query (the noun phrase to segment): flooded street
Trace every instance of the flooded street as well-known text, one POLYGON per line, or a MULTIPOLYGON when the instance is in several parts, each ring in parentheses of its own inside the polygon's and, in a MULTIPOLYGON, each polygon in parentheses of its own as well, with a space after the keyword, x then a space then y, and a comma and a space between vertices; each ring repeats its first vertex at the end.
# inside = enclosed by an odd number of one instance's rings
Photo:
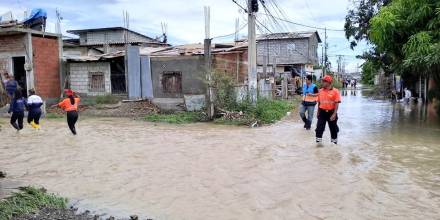
POLYGON ((82 118, 78 125, 79 136, 71 136, 64 120, 43 120, 42 131, 33 131, 28 127, 19 134, 7 126, 5 118, 0 135, 0 170, 6 171, 10 180, 25 185, 39 185, 70 199, 80 208, 123 217, 133 214, 156 219, 333 219, 440 219, 440 125, 427 119, 422 106, 397 104, 369 99, 363 96, 360 91, 346 91, 340 110, 340 132, 339 146, 331 145, 327 127, 323 148, 314 144, 314 132, 304 130, 296 114, 274 125, 255 129, 209 124, 171 125, 112 118, 82 118))

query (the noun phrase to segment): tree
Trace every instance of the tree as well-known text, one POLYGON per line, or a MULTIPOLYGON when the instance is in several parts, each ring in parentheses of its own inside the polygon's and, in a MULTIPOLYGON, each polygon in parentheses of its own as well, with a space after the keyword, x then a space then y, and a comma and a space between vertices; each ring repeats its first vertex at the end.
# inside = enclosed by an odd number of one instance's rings
MULTIPOLYGON (((368 39, 375 47, 375 51, 382 56, 384 56, 389 63, 389 70, 400 75, 414 78, 421 76, 433 78, 439 86, 440 81, 440 0, 394 0, 386 6, 381 7, 378 13, 371 18, 369 22, 368 39)), ((437 86, 429 94, 435 94, 436 98, 440 99, 439 87, 437 86)), ((380 60, 382 65, 386 64, 380 60)), ((440 107, 438 109, 440 115, 440 107)))
POLYGON ((362 82, 363 84, 372 85, 374 84, 374 79, 376 74, 379 70, 379 68, 375 65, 373 61, 368 60, 363 64, 362 65, 362 82))
POLYGON ((354 7, 348 11, 348 13, 345 19, 345 24, 344 26, 346 39, 350 41, 350 46, 352 49, 357 46, 358 43, 363 40, 369 40, 370 21, 379 11, 382 7, 388 4, 392 0, 362 0, 358 1, 352 1, 354 7))
POLYGON ((411 74, 438 77, 439 65, 440 61, 438 52, 440 51, 440 1, 436 0, 395 0, 387 6, 383 7, 377 15, 372 18, 370 22, 371 28, 369 35, 369 39, 377 46, 377 51, 382 54, 388 54, 391 59, 391 67, 392 71, 402 74, 411 74))

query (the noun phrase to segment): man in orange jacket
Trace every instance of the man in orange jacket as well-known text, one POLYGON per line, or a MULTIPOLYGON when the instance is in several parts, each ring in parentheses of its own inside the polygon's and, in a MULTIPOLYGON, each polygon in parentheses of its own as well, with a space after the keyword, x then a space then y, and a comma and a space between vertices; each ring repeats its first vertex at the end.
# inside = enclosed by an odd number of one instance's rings
POLYGON ((338 124, 337 126, 338 115, 337 115, 339 104, 341 101, 341 97, 338 89, 332 87, 332 83, 333 79, 329 74, 323 77, 320 91, 318 97, 318 110, 317 117, 318 119, 316 131, 316 142, 318 143, 322 142, 322 137, 325 130, 326 123, 330 124, 329 125, 331 136, 331 142, 337 145, 337 140, 339 129, 338 124))

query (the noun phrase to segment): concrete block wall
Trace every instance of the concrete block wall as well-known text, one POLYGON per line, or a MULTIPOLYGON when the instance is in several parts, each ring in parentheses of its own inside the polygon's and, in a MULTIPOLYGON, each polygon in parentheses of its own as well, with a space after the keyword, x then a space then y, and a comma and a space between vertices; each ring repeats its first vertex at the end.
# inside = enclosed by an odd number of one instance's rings
POLYGON ((42 37, 36 36, 32 36, 33 62, 34 71, 35 87, 38 93, 44 98, 55 98, 59 97, 61 93, 60 84, 60 67, 59 50, 58 39, 54 38, 42 37))
POLYGON ((70 81, 70 85, 71 89, 78 93, 85 94, 92 96, 97 96, 111 94, 111 79, 110 62, 81 62, 79 63, 69 63, 70 81), (105 85, 105 92, 94 92, 89 90, 89 72, 100 72, 104 73, 105 85))
POLYGON ((206 82, 205 84, 206 75, 204 69, 204 56, 173 56, 171 57, 151 57, 151 66, 153 86, 153 93, 155 98, 182 98, 184 94, 187 95, 197 95, 206 93, 206 82), (182 93, 164 93, 162 85, 162 76, 164 72, 175 72, 173 71, 181 72, 182 76, 182 93))

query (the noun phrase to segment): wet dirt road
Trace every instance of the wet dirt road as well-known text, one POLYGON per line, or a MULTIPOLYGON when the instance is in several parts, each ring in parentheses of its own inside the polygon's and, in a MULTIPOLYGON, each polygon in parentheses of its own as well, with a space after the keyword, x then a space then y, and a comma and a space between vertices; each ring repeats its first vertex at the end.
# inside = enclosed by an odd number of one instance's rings
POLYGON ((323 148, 318 148, 314 142, 313 132, 303 130, 296 116, 271 126, 254 129, 206 124, 176 125, 157 124, 125 119, 104 118, 98 119, 82 118, 78 126, 79 136, 70 135, 64 120, 43 120, 43 130, 36 132, 27 127, 24 131, 18 134, 4 125, 0 135, 0 170, 7 171, 9 179, 25 185, 41 185, 52 191, 72 199, 80 208, 123 217, 133 214, 159 219, 345 219, 440 219, 440 128, 436 123, 425 123, 423 112, 419 108, 380 101, 374 101, 349 91, 344 98, 340 113, 340 144, 336 146, 330 144, 327 129, 323 148))

